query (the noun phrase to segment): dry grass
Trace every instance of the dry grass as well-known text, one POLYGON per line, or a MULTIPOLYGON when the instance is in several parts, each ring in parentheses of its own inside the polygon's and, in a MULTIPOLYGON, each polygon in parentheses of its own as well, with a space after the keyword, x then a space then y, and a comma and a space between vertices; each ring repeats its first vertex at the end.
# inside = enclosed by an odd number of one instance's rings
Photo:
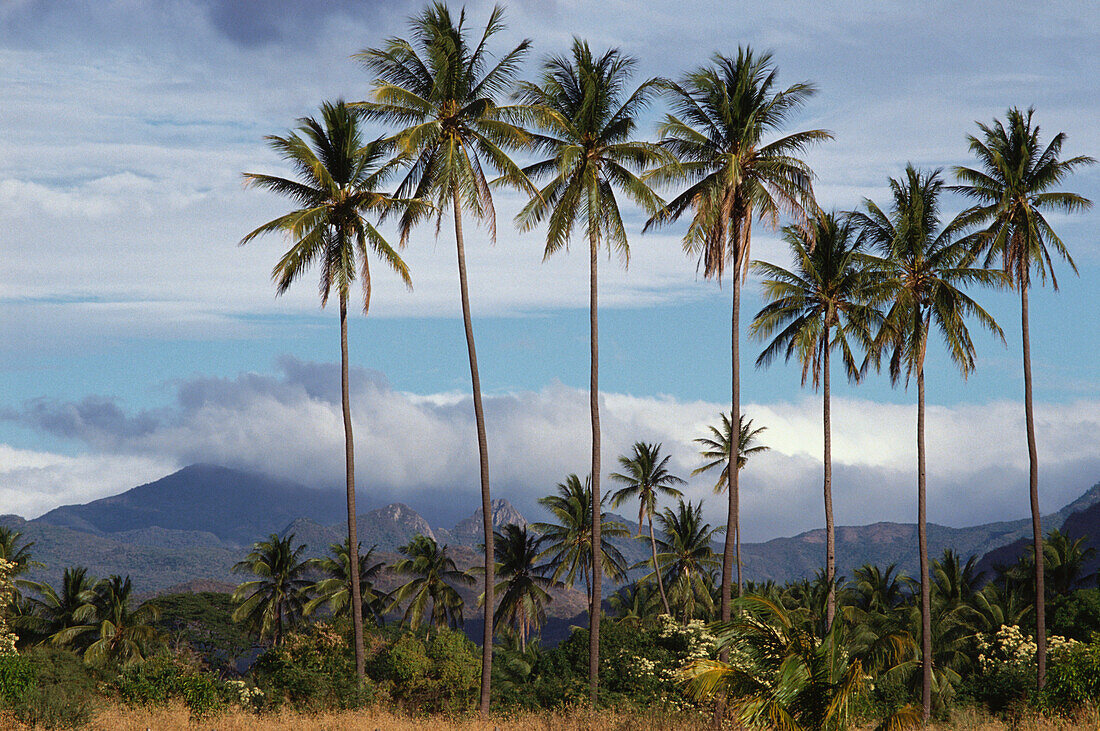
MULTIPOLYGON (((711 727, 705 720, 666 715, 656 712, 634 714, 610 711, 590 712, 585 708, 495 716, 486 722, 473 717, 446 718, 440 716, 418 717, 405 715, 385 708, 357 711, 324 713, 314 715, 290 712, 278 714, 257 715, 237 710, 221 714, 202 720, 192 720, 187 709, 181 705, 148 708, 114 705, 96 713, 86 728, 101 731, 254 731, 269 729, 283 731, 634 731, 638 729, 658 729, 670 731, 710 731, 711 727)), ((1008 722, 998 720, 973 710, 964 710, 956 713, 951 722, 931 724, 926 731, 1097 731, 1100 727, 1100 717, 1094 712, 1073 720, 1030 717, 1008 722)), ((1 717, 0 729, 28 729, 1 717)))

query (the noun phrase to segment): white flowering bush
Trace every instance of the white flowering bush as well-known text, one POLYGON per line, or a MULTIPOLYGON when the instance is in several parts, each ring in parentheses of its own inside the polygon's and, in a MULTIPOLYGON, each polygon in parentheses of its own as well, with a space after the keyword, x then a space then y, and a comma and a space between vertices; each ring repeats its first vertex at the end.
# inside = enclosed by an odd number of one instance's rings
MULTIPOLYGON (((15 591, 10 578, 17 567, 14 563, 4 559, 0 559, 0 607, 7 607, 15 591)), ((11 630, 7 623, 6 617, 0 614, 0 657, 17 656, 16 643, 17 637, 11 630)))
MULTIPOLYGON (((1037 645, 1033 637, 1024 633, 1017 625, 1003 625, 994 635, 980 635, 977 640, 979 666, 982 673, 987 675, 1006 670, 1028 669, 1034 666, 1037 649, 1037 645)), ((1055 635, 1048 638, 1048 654, 1054 657, 1080 644, 1074 640, 1055 635)))
POLYGON ((256 710, 262 707, 264 698, 264 694, 262 690, 242 680, 230 680, 225 683, 227 694, 232 700, 243 708, 252 710, 256 710))

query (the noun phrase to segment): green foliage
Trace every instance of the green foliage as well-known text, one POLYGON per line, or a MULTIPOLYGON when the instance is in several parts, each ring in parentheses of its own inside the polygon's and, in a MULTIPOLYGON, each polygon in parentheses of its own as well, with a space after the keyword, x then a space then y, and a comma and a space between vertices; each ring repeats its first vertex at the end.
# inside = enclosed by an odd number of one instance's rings
POLYGON ((151 705, 166 704, 169 700, 178 699, 185 703, 194 717, 203 717, 226 706, 226 694, 216 677, 201 671, 197 666, 171 654, 163 654, 152 658, 131 664, 121 669, 116 682, 119 694, 123 701, 130 704, 151 705))
POLYGON ((480 664, 477 649, 462 633, 445 629, 434 630, 427 638, 411 633, 403 633, 390 643, 377 649, 371 658, 368 667, 368 675, 386 688, 393 698, 418 711, 447 712, 459 712, 469 709, 476 700, 480 679, 480 664))
POLYGON ((1100 635, 1096 635, 1089 644, 1076 644, 1064 647, 1052 653, 1047 675, 1047 682, 1040 694, 1040 702, 1043 707, 1059 712, 1074 712, 1089 706, 1095 707, 1100 705, 1100 635))
POLYGON ((230 594, 214 592, 200 592, 164 595, 157 597, 156 602, 160 610, 160 616, 154 625, 175 647, 186 645, 199 655, 206 664, 219 669, 228 668, 236 657, 252 645, 246 631, 232 620, 234 606, 230 594))
POLYGON ((368 686, 360 690, 357 686, 348 636, 350 624, 343 622, 334 624, 318 623, 288 635, 283 643, 272 648, 260 656, 252 668, 252 680, 265 693, 266 705, 274 707, 287 703, 298 709, 311 711, 354 708, 371 701, 373 689, 368 686))
POLYGON ((3 686, 0 702, 20 721, 31 726, 49 728, 75 728, 85 725, 100 700, 96 691, 96 680, 91 671, 76 653, 58 648, 39 647, 17 657, 7 657, 0 660, 0 682, 3 686))
POLYGON ((36 682, 35 666, 21 655, 8 655, 0 657, 0 700, 7 708, 21 703, 34 687, 36 682))
POLYGON ((1066 595, 1055 596, 1049 604, 1047 609, 1050 632, 1080 641, 1086 641, 1095 633, 1100 631, 1100 588, 1078 589, 1066 595))

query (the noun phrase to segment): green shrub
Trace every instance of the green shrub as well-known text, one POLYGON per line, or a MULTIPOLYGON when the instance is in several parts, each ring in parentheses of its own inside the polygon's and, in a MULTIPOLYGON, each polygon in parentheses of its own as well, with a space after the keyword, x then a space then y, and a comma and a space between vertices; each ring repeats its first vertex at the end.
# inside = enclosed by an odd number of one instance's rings
POLYGON ((1086 707, 1100 705, 1100 635, 1095 635, 1090 644, 1078 644, 1063 648, 1051 655, 1046 684, 1040 696, 1040 702, 1044 709, 1059 712, 1075 712, 1086 707))
POLYGON ((23 703, 26 697, 35 687, 37 675, 34 664, 25 657, 18 655, 0 656, 0 701, 6 707, 13 707, 23 703))
POLYGON ((480 665, 477 648, 460 632, 447 629, 432 630, 426 637, 421 634, 406 631, 395 636, 393 632, 387 632, 388 641, 382 641, 375 647, 368 664, 368 675, 383 686, 390 695, 411 710, 419 712, 457 712, 471 708, 476 698, 480 680, 480 665))
POLYGON ((39 647, 26 652, 16 660, 6 658, 2 673, 4 682, 3 704, 19 721, 32 726, 48 728, 74 728, 86 725, 100 702, 96 689, 96 680, 78 655, 70 651, 47 647, 39 647), (30 677, 30 685, 25 684, 30 677))
POLYGON ((283 644, 272 648, 258 658, 251 671, 252 680, 264 692, 265 706, 274 707, 287 703, 298 709, 312 711, 355 708, 373 702, 373 687, 366 683, 361 689, 356 680, 351 645, 346 635, 351 623, 330 624, 319 623, 288 635, 283 644))
POLYGON ((123 701, 130 704, 149 705, 163 704, 172 699, 182 700, 194 716, 201 717, 224 707, 225 702, 221 684, 212 675, 203 672, 197 667, 173 655, 163 654, 122 668, 116 681, 116 686, 123 701))

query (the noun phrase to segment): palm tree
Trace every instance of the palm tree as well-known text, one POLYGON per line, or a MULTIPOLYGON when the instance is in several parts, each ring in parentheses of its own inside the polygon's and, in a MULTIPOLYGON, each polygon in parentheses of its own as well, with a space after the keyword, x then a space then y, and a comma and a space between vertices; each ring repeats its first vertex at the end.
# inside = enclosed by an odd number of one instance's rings
MULTIPOLYGON (((663 203, 634 172, 663 159, 655 144, 634 140, 637 116, 646 108, 656 89, 656 79, 647 80, 630 93, 626 92, 635 61, 614 48, 596 57, 586 42, 574 38, 571 57, 557 56, 545 60, 539 83, 520 84, 519 97, 533 110, 532 119, 542 132, 532 137, 533 148, 550 156, 524 169, 534 179, 550 179, 515 218, 521 230, 528 231, 544 221, 548 222, 544 259, 567 247, 574 228, 583 227, 589 242, 591 470, 593 513, 600 504, 601 450, 598 374, 598 256, 602 244, 616 251, 625 266, 629 256, 629 247, 615 189, 651 213, 663 203)), ((599 611, 590 614, 589 678, 591 703, 596 701, 598 679, 599 611)), ((593 570, 594 596, 601 596, 601 572, 593 570)), ((600 522, 592 522, 592 545, 600 544, 600 522)))
POLYGON ((1083 535, 1075 539, 1057 529, 1052 529, 1044 542, 1043 550, 1046 573, 1050 575, 1051 583, 1049 591, 1053 596, 1064 596, 1097 578, 1096 573, 1084 574, 1086 566, 1097 553, 1095 548, 1087 545, 1089 538, 1083 535))
POLYGON ((655 559, 654 574, 664 573, 669 585, 673 601, 679 605, 682 622, 685 626, 697 614, 697 602, 705 613, 713 611, 707 577, 709 571, 718 568, 719 564, 711 546, 712 538, 717 529, 702 521, 702 501, 694 505, 689 501, 685 503, 681 497, 675 512, 669 508, 658 514, 657 519, 661 527, 662 538, 657 540, 660 550, 655 559))
MULTIPOLYGON (((489 39, 504 29, 502 7, 495 6, 476 46, 466 31, 464 10, 456 22, 444 2, 434 2, 411 21, 412 39, 392 38, 381 48, 365 50, 355 56, 375 75, 373 101, 362 101, 355 106, 367 117, 401 127, 394 139, 409 168, 399 187, 399 193, 434 202, 437 234, 448 207, 453 212, 461 304, 469 360, 479 456, 483 519, 485 618, 483 634, 480 711, 484 716, 489 711, 493 633, 492 626, 494 549, 487 441, 477 358, 470 309, 462 220, 464 209, 486 224, 495 241, 495 212, 485 167, 495 169, 504 181, 530 192, 534 188, 503 148, 521 148, 529 139, 521 129, 504 119, 512 108, 498 106, 496 99, 510 88, 531 41, 525 39, 490 67, 489 39)), ((401 241, 406 242, 413 227, 429 213, 422 208, 407 207, 400 216, 401 241)))
POLYGON ((497 573, 502 579, 496 587, 501 597, 494 614, 494 627, 498 628, 502 621, 509 623, 518 634, 521 653, 525 651, 531 628, 537 631, 545 621, 545 605, 553 600, 548 590, 563 584, 545 576, 548 565, 538 565, 540 538, 529 531, 527 526, 508 524, 494 536, 497 565, 497 573))
POLYGON ((974 346, 964 319, 969 316, 1003 340, 1003 333, 991 316, 958 287, 973 284, 992 286, 1002 281, 995 271, 967 267, 966 240, 959 238, 961 223, 959 218, 940 229, 939 197, 944 186, 938 171, 923 173, 908 164, 904 180, 890 179, 893 202, 889 215, 870 200, 865 201, 866 211, 851 214, 865 242, 883 256, 868 258, 875 268, 878 293, 875 297, 890 306, 867 357, 878 367, 884 354, 889 352, 889 373, 894 384, 904 376, 906 386, 914 374, 917 380, 918 532, 920 567, 922 633, 922 709, 926 720, 931 710, 932 670, 930 583, 927 543, 924 363, 929 335, 933 327, 941 331, 948 355, 965 377, 974 369, 974 346))
POLYGON ((80 635, 95 638, 87 645, 83 655, 85 662, 94 665, 114 664, 122 665, 141 660, 148 656, 158 634, 152 624, 159 616, 158 606, 147 602, 135 609, 130 610, 132 587, 129 575, 124 579, 116 574, 107 579, 102 580, 93 588, 95 613, 87 623, 63 630, 58 637, 58 644, 72 644, 80 635))
MULTIPOLYGON (((669 497, 682 497, 682 493, 672 485, 686 484, 684 480, 670 473, 667 467, 670 456, 660 457, 661 444, 651 444, 636 442, 633 447, 633 455, 618 457, 624 473, 611 473, 610 478, 625 485, 612 495, 612 507, 618 507, 629 499, 637 498, 639 502, 638 535, 641 535, 643 518, 648 518, 648 523, 652 556, 652 567, 657 568, 657 552, 653 526, 653 517, 657 507, 657 500, 659 493, 669 497)), ((667 597, 660 572, 655 572, 661 600, 666 614, 671 614, 667 597)))
MULTIPOLYGON (((590 613, 599 611, 601 595, 595 594, 592 573, 595 564, 592 553, 592 520, 591 483, 587 477, 582 485, 577 474, 569 474, 565 481, 557 485, 557 494, 541 498, 537 501, 554 515, 556 523, 535 523, 531 527, 542 535, 541 541, 546 547, 539 555, 539 559, 548 558, 547 565, 556 567, 551 578, 556 581, 564 577, 566 585, 573 586, 579 578, 584 581, 590 613)), ((621 553, 609 540, 615 537, 626 537, 630 535, 625 525, 609 519, 607 513, 601 511, 599 565, 601 572, 618 581, 626 578, 626 562, 621 553)), ((601 508, 609 501, 606 494, 601 499, 601 508)))
POLYGON ((60 593, 46 583, 27 582, 27 586, 38 594, 30 597, 31 612, 18 617, 14 623, 18 629, 27 631, 40 641, 58 645, 65 644, 64 640, 74 639, 62 634, 72 628, 87 624, 96 613, 94 588, 97 584, 96 580, 88 575, 86 567, 69 567, 63 573, 60 593))
MULTIPOLYGON (((0 526, 0 559, 6 560, 14 564, 14 569, 8 578, 13 578, 33 567, 41 567, 44 565, 39 562, 32 560, 30 549, 35 545, 33 541, 26 542, 22 533, 6 526, 0 526)), ((19 585, 26 582, 17 579, 15 583, 19 585)))
MULTIPOLYGON (((736 473, 745 467, 749 458, 754 455, 769 451, 769 446, 754 444, 768 427, 753 428, 753 419, 746 419, 744 412, 739 415, 739 433, 737 443, 737 471, 731 471, 729 465, 733 447, 731 443, 732 425, 729 415, 720 412, 721 426, 708 425, 709 435, 693 440, 701 446, 700 455, 708 462, 691 472, 692 476, 704 473, 716 467, 721 468, 714 489, 715 494, 719 494, 728 488, 730 472, 736 473)), ((732 517, 732 533, 735 540, 735 558, 737 577, 737 597, 743 595, 739 501, 739 497, 733 502, 732 517)))
POLYGON ((455 588, 454 584, 473 584, 474 580, 469 574, 458 570, 445 545, 440 546, 431 536, 417 535, 407 544, 397 549, 405 558, 399 559, 391 568, 395 573, 411 577, 409 581, 394 591, 388 612, 402 602, 409 600, 402 619, 415 629, 424 622, 429 600, 432 608, 427 616, 429 625, 438 628, 450 626, 454 629, 463 623, 463 611, 464 601, 455 588))
MULTIPOLYGON (((358 546, 355 503, 354 448, 349 394, 347 316, 350 288, 357 276, 362 278, 364 315, 369 307, 371 288, 368 247, 411 286, 407 265, 367 219, 368 215, 382 215, 398 201, 379 191, 394 168, 382 161, 390 146, 382 141, 365 142, 357 115, 342 101, 322 104, 322 120, 302 118, 297 132, 284 137, 267 136, 270 145, 295 169, 297 180, 263 174, 245 173, 246 183, 290 198, 301 207, 260 226, 242 239, 242 245, 265 233, 283 233, 293 244, 272 271, 278 295, 282 294, 314 264, 319 265, 321 305, 325 307, 333 287, 337 291, 340 312, 341 386, 345 448, 348 544, 358 546)), ((357 554, 351 556, 353 634, 357 677, 362 682, 365 673, 357 554)))
MULTIPOLYGON (((303 615, 308 598, 307 592, 312 583, 307 577, 312 565, 300 557, 307 547, 303 544, 293 546, 294 534, 289 534, 281 538, 272 532, 266 540, 255 543, 245 559, 234 565, 233 571, 239 573, 251 573, 259 578, 239 584, 231 599, 238 605, 233 614, 233 621, 245 624, 260 637, 272 636, 276 645, 282 644, 286 627, 297 622, 303 615)), ((356 610, 354 601, 352 612, 356 610)))
MULTIPOLYGON (((865 689, 865 671, 862 661, 849 653, 844 622, 837 622, 822 638, 802 628, 794 616, 777 603, 752 595, 739 601, 748 610, 735 622, 716 625, 719 647, 735 652, 738 662, 729 664, 720 660, 701 660, 693 662, 680 672, 689 693, 698 699, 716 695, 730 698, 732 711, 740 725, 750 729, 782 729, 786 731, 836 731, 849 727, 851 705, 865 689)), ((880 728, 905 728, 918 725, 915 709, 906 706, 896 711, 880 728)), ((895 655, 892 665, 901 659, 895 655)))
MULTIPOLYGON (((1020 293, 1025 413, 1029 461, 1029 480, 1034 552, 1042 552, 1042 533, 1038 497, 1038 462, 1033 409, 1028 296, 1033 267, 1043 283, 1049 273, 1054 290, 1058 287, 1053 265, 1052 252, 1077 271, 1069 252, 1046 218, 1046 212, 1073 213, 1091 209, 1091 201, 1078 194, 1053 189, 1078 168, 1097 162, 1088 155, 1059 160, 1066 135, 1057 133, 1044 148, 1039 139, 1040 127, 1033 123, 1033 108, 1025 112, 1013 107, 1007 111, 1007 125, 996 119, 991 126, 978 123, 982 136, 968 136, 970 150, 979 159, 977 168, 957 167, 953 171, 961 184, 953 188, 977 203, 962 215, 964 222, 987 226, 974 238, 976 254, 985 253, 985 265, 990 266, 998 257, 1010 283, 1020 293)), ((1043 562, 1035 562, 1035 592, 1037 631, 1037 686, 1044 687, 1046 665, 1045 602, 1043 562)))
MULTIPOLYGON (((770 54, 755 54, 749 47, 739 48, 736 59, 716 54, 711 65, 687 74, 679 83, 667 85, 672 111, 660 127, 661 143, 678 161, 658 168, 651 178, 660 183, 680 182, 688 186, 646 225, 672 223, 690 209, 693 216, 683 240, 685 252, 697 257, 705 278, 721 279, 728 262, 733 267, 732 286, 731 347, 732 370, 731 421, 740 425, 739 329, 741 284, 748 268, 752 221, 755 216, 777 229, 781 212, 801 220, 816 209, 812 189, 812 170, 797 157, 814 142, 832 138, 825 130, 800 131, 765 143, 765 137, 781 129, 815 91, 810 83, 797 84, 780 91, 775 90, 776 70, 770 54)), ((723 554, 721 620, 729 621, 735 535, 727 529, 723 554)), ((730 484, 727 525, 736 529, 739 495, 737 471, 732 468, 733 454, 731 450, 727 466, 730 484)))
MULTIPOLYGON (((312 614, 324 604, 335 616, 349 615, 351 585, 350 574, 350 560, 347 541, 341 544, 330 544, 328 557, 310 559, 307 563, 324 576, 307 590, 314 597, 305 604, 303 612, 306 617, 312 614)), ((383 620, 383 601, 385 597, 374 589, 374 583, 385 566, 384 562, 371 563, 376 546, 372 546, 366 553, 359 556, 358 565, 362 612, 365 620, 368 616, 374 624, 382 625, 383 620)))
MULTIPOLYGON (((756 366, 769 365, 781 354, 788 362, 793 354, 802 365, 802 386, 810 378, 815 389, 821 384, 823 394, 824 466, 823 486, 826 528, 826 577, 831 583, 835 577, 835 538, 832 497, 830 354, 839 350, 849 381, 858 381, 860 373, 852 343, 866 347, 880 314, 869 302, 874 286, 861 255, 859 238, 850 223, 833 213, 822 213, 809 228, 790 226, 783 229, 784 239, 791 248, 795 264, 791 271, 770 263, 754 262, 753 269, 762 276, 765 305, 756 316, 751 327, 752 335, 763 338, 774 337, 756 360, 756 366)), ((837 608, 834 588, 829 594, 826 609, 826 623, 830 628, 837 608)))
POLYGON ((661 597, 655 590, 655 583, 639 579, 622 587, 609 597, 609 603, 616 618, 615 622, 636 624, 641 622, 644 618, 652 616, 657 613, 661 597))

